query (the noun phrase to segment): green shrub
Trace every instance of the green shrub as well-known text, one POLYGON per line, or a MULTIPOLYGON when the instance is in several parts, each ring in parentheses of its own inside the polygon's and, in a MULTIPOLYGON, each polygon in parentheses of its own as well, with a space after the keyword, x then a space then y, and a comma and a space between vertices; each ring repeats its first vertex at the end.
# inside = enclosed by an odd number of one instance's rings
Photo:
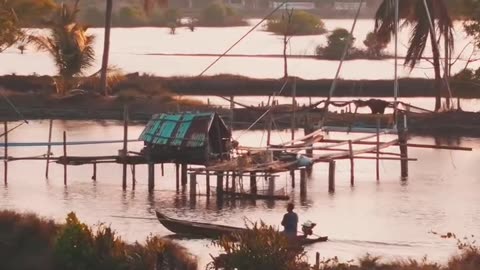
POLYGON ((80 222, 74 213, 69 213, 66 222, 58 236, 54 248, 54 258, 56 269, 74 270, 79 269, 92 269, 95 263, 94 256, 95 258, 94 242, 94 238, 90 229, 88 226, 80 222))
POLYGON ((236 14, 232 8, 223 4, 219 3, 213 3, 208 6, 201 11, 200 17, 197 23, 202 26, 217 26, 215 27, 226 26, 245 25, 247 24, 241 17, 236 14))
POLYGON ((288 15, 284 15, 280 17, 273 18, 269 20, 266 25, 266 30, 273 33, 281 35, 287 34, 288 35, 311 35, 324 34, 326 31, 325 27, 324 22, 314 15, 303 11, 293 11, 290 20, 290 24, 288 24, 288 15))
POLYGON ((347 54, 352 51, 355 38, 350 34, 348 30, 341 28, 337 28, 328 36, 327 41, 327 46, 325 47, 318 46, 316 50, 316 54, 324 57, 328 59, 340 59, 343 53, 346 46, 348 45, 347 54))
POLYGON ((252 227, 234 237, 224 237, 213 244, 223 249, 224 254, 217 258, 216 261, 210 264, 211 270, 220 264, 225 269, 249 269, 254 270, 259 269, 295 270, 310 269, 306 261, 305 252, 300 248, 293 248, 286 237, 271 226, 267 226, 263 222, 259 224, 255 223, 252 227))
POLYGON ((145 26, 147 23, 147 18, 144 12, 141 8, 137 7, 126 6, 121 8, 115 16, 113 16, 113 22, 115 25, 128 26, 126 27, 145 26))
POLYGON ((382 55, 382 51, 387 47, 388 43, 381 40, 378 37, 374 32, 369 32, 366 37, 366 38, 363 42, 366 47, 367 47, 367 51, 368 55, 374 57, 378 57, 382 55))

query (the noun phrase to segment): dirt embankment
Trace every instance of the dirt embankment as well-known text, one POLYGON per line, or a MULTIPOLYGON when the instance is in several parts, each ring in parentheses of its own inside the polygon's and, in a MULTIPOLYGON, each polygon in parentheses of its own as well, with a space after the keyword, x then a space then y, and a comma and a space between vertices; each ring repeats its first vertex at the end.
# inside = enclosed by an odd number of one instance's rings
MULTIPOLYGON (((200 77, 160 77, 144 75, 144 76, 135 73, 126 75, 125 80, 113 87, 113 94, 126 90, 154 91, 167 89, 175 93, 183 95, 199 95, 248 96, 269 95, 280 90, 284 84, 285 79, 255 79, 241 76, 229 75, 204 76, 200 77)), ((339 80, 334 95, 338 97, 393 97, 393 80, 339 80)), ((18 93, 54 93, 54 84, 49 76, 24 76, 6 75, 0 77, 0 87, 18 93)), ((399 93, 400 97, 435 97, 434 80, 413 78, 405 78, 399 80, 400 89, 399 93)), ((327 97, 333 80, 330 79, 306 80, 297 78, 296 82, 297 86, 297 96, 306 96, 327 97)), ((480 87, 471 82, 452 80, 451 87, 454 97, 469 98, 480 98, 480 87)), ((291 96, 292 79, 286 85, 282 95, 291 96)), ((83 89, 90 90, 88 85, 80 87, 83 89)))
MULTIPOLYGON (((283 80, 259 80, 230 76, 218 76, 202 78, 164 78, 129 75, 127 79, 115 86, 112 92, 112 96, 106 97, 92 91, 72 94, 62 97, 53 94, 54 87, 50 77, 36 77, 6 76, 0 77, 0 87, 21 114, 20 116, 5 99, 0 102, 0 120, 7 121, 26 119, 61 119, 118 120, 122 119, 124 106, 128 104, 131 120, 147 121, 154 113, 190 111, 216 111, 227 118, 230 114, 228 110, 185 99, 177 99, 175 93, 193 95, 267 95, 281 88, 283 80)), ((480 113, 458 111, 445 113, 408 113, 410 132, 419 134, 480 136, 480 113)), ((391 81, 341 81, 338 90, 342 95, 355 97, 364 96, 391 96, 391 81), (357 87, 352 90, 352 85, 364 85, 357 87)), ((322 96, 328 92, 330 80, 306 81, 297 79, 297 96, 322 96)), ((265 108, 239 108, 235 110, 234 119, 236 128, 246 128, 265 112, 265 108)), ((345 114, 328 114, 329 124, 347 126, 355 122, 375 125, 375 119, 370 115, 354 115, 346 112, 345 114)), ((431 81, 412 79, 402 81, 401 84, 409 84, 413 87, 401 92, 403 96, 430 96, 433 91, 431 81)), ((297 112, 297 127, 303 127, 307 114, 312 123, 319 122, 322 112, 320 108, 306 112, 297 112)), ((276 113, 276 122, 281 129, 290 127, 290 110, 288 106, 276 113)), ((464 97, 480 97, 480 91, 476 89, 463 89, 464 97)), ((261 122, 255 128, 264 128, 265 124, 261 122)), ((88 89, 88 85, 82 88, 88 89)), ((384 116, 386 120, 390 116, 384 116)))

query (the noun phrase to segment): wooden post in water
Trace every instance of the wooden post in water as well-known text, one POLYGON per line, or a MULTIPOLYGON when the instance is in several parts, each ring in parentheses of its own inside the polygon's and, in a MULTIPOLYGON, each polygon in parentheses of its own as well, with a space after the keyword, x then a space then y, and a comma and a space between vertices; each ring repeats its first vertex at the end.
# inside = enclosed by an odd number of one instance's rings
POLYGON ((179 192, 180 188, 180 168, 178 163, 175 163, 176 175, 176 191, 179 192))
POLYGON ((302 197, 306 197, 307 192, 306 185, 306 179, 307 177, 306 168, 301 168, 300 171, 300 196, 302 197))
POLYGON ((293 188, 295 188, 295 170, 290 170, 291 182, 292 189, 293 188))
POLYGON ((226 171, 226 178, 225 189, 223 189, 227 192, 228 192, 230 188, 229 187, 229 175, 230 177, 229 171, 226 171))
POLYGON ((123 117, 124 121, 123 143, 122 156, 121 156, 123 164, 122 177, 122 189, 126 191, 127 185, 127 161, 128 133, 128 106, 124 105, 123 117))
POLYGON ((164 177, 165 176, 164 173, 164 163, 161 163, 161 176, 164 177))
POLYGON ((380 115, 377 115, 376 124, 376 180, 379 181, 380 179, 380 173, 379 169, 380 163, 380 125, 380 115))
POLYGON ((132 166, 132 189, 135 190, 136 184, 136 166, 134 163, 132 166))
POLYGON ((4 123, 4 184, 7 185, 8 183, 8 124, 6 120, 4 123))
POLYGON ((210 196, 210 173, 207 169, 206 174, 206 192, 207 200, 210 196))
MULTIPOLYGON (((295 138, 296 118, 296 77, 293 78, 292 89, 292 108, 291 127, 291 138, 292 142, 295 138)), ((293 141, 292 143, 293 146, 293 141)))
POLYGON ((182 163, 181 166, 181 183, 184 188, 186 186, 188 181, 187 176, 188 178, 187 173, 187 166, 189 166, 185 163, 182 163))
POLYGON ((97 177, 97 164, 95 161, 93 164, 93 171, 92 180, 95 181, 96 181, 97 177))
POLYGON ((275 187, 275 178, 271 175, 269 176, 268 177, 268 194, 270 195, 274 195, 275 187))
POLYGON ((217 197, 222 197, 223 195, 223 174, 222 172, 218 172, 217 175, 217 180, 216 193, 217 197))
POLYGON ((52 137, 53 121, 54 120, 50 119, 49 124, 48 144, 47 147, 46 166, 45 177, 48 178, 49 176, 49 169, 51 150, 51 141, 52 137))
POLYGON ((351 186, 354 186, 355 182, 354 181, 354 170, 355 172, 354 165, 354 160, 353 147, 352 142, 350 139, 348 142, 349 150, 350 168, 351 177, 350 182, 351 182, 351 186))
POLYGON ((320 253, 318 252, 316 252, 315 266, 315 270, 319 270, 320 268, 320 253))
POLYGON ((191 200, 195 200, 196 196, 196 186, 197 184, 196 179, 196 175, 195 173, 191 173, 190 176, 190 198, 191 200))
POLYGON ((256 173, 254 172, 250 172, 250 190, 252 194, 257 194, 257 186, 256 173))
POLYGON ((398 135, 398 137, 400 152, 402 160, 400 161, 401 163, 401 175, 402 179, 404 179, 408 177, 408 159, 407 161, 408 155, 407 136, 407 134, 405 130, 399 130, 398 135))
POLYGON ((151 192, 154 190, 155 186, 155 163, 151 162, 149 162, 148 165, 148 191, 151 192))
POLYGON ((328 188, 330 193, 334 193, 335 191, 335 170, 336 164, 335 160, 330 160, 329 163, 329 183, 328 188))
POLYGON ((236 172, 234 171, 232 171, 232 187, 231 191, 235 193, 236 191, 236 172))
POLYGON ((66 131, 63 131, 63 146, 64 170, 64 185, 67 185, 67 142, 66 131))

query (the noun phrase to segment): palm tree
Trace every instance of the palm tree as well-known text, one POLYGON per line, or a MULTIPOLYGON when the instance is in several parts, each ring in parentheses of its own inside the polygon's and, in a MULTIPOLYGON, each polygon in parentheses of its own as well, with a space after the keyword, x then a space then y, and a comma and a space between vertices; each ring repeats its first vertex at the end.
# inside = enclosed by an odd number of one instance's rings
POLYGON ((56 81, 58 94, 62 95, 68 90, 72 88, 75 76, 82 75, 84 70, 92 66, 94 62, 94 52, 93 45, 95 36, 86 34, 88 27, 76 23, 76 17, 78 13, 78 0, 72 8, 63 4, 59 7, 52 21, 48 22, 50 32, 50 36, 34 36, 30 37, 30 41, 34 42, 39 49, 49 52, 53 58, 58 71, 59 77, 56 81))
MULTIPOLYGON (((107 77, 109 57, 110 39, 110 34, 112 18, 113 0, 107 0, 106 3, 105 29, 104 36, 104 50, 103 54, 102 63, 100 85, 100 91, 107 95, 109 94, 107 84, 107 77)), ((156 2, 160 6, 167 6, 169 0, 143 0, 144 9, 147 14, 150 12, 156 2)))
POLYGON ((107 83, 107 77, 109 57, 110 41, 110 34, 112 18, 113 0, 107 0, 106 3, 105 27, 104 34, 104 48, 102 60, 102 64, 100 78, 100 90, 106 97, 109 93, 107 83))
MULTIPOLYGON (((435 103, 435 110, 439 110, 441 106, 441 97, 443 92, 448 88, 448 84, 442 82, 439 43, 440 39, 444 39, 447 48, 445 48, 446 53, 445 58, 448 59, 448 51, 453 51, 453 24, 444 0, 399 0, 399 23, 402 21, 401 27, 407 26, 411 26, 412 30, 407 53, 404 64, 413 69, 422 57, 429 38, 431 43, 432 51, 432 56, 435 78, 435 88, 436 92, 435 103), (425 4, 427 5, 431 20, 429 18, 425 4)), ((397 0, 383 0, 376 13, 375 20, 375 32, 382 41, 389 42, 393 33, 395 33, 395 4, 397 0)))

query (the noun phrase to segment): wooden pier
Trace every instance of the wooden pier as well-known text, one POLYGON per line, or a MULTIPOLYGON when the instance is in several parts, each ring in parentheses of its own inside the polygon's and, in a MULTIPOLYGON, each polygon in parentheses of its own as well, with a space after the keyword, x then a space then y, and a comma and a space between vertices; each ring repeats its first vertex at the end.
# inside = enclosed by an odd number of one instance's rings
MULTIPOLYGON (((155 165, 160 164, 163 175, 165 165, 172 164, 175 168, 176 192, 185 191, 188 187, 192 201, 200 192, 199 187, 203 180, 205 185, 204 194, 209 198, 214 195, 220 198, 247 199, 290 200, 290 194, 275 191, 275 182, 281 174, 290 174, 291 186, 292 190, 296 188, 296 175, 299 179, 300 197, 304 198, 308 195, 307 182, 316 163, 328 163, 328 192, 334 193, 336 182, 344 180, 336 178, 336 165, 338 160, 349 160, 350 168, 350 185, 355 186, 355 159, 371 160, 376 162, 376 179, 380 181, 379 160, 400 162, 400 172, 402 179, 406 180, 408 176, 408 162, 418 160, 408 156, 408 147, 471 151, 471 148, 417 144, 409 143, 407 130, 399 130, 397 138, 392 139, 391 132, 378 126, 375 133, 352 139, 328 139, 323 136, 324 131, 305 128, 305 136, 295 139, 293 131, 291 141, 276 145, 270 144, 265 147, 248 147, 236 146, 226 149, 225 138, 220 135, 216 141, 210 141, 204 145, 215 145, 219 153, 214 155, 216 159, 207 158, 204 156, 183 158, 182 153, 177 156, 161 155, 166 148, 162 146, 157 154, 151 150, 157 146, 148 144, 140 151, 133 151, 128 143, 136 140, 128 140, 128 111, 126 107, 124 117, 123 140, 84 142, 69 142, 67 132, 63 130, 63 142, 52 142, 52 120, 49 126, 47 143, 31 143, 32 146, 46 146, 46 154, 42 156, 26 157, 9 157, 8 146, 16 144, 8 142, 8 124, 4 122, 4 154, 1 158, 4 162, 4 184, 8 184, 8 163, 15 161, 46 160, 45 176, 49 178, 49 166, 52 162, 63 166, 63 184, 68 185, 68 166, 92 166, 92 181, 97 181, 97 172, 102 164, 122 164, 122 188, 127 190, 127 167, 132 166, 132 189, 136 188, 136 168, 141 165, 146 165, 148 173, 148 189, 151 193, 156 188, 155 165), (77 156, 69 155, 68 145, 87 145, 100 143, 122 143, 123 147, 114 155, 77 156), (51 155, 52 146, 62 146, 62 155, 56 157, 51 155), (263 181, 269 187, 265 190, 260 190, 258 181, 263 181), (216 177, 216 185, 212 187, 211 177, 216 177), (391 147, 398 147, 398 151, 390 151, 391 147), (232 152, 236 155, 229 156, 232 152)), ((168 138, 144 132, 143 136, 158 141, 163 140, 167 143, 174 143, 176 147, 199 143, 188 137, 181 144, 176 137, 168 138)), ((183 115, 177 119, 177 127, 170 132, 179 131, 189 120, 183 115)), ((231 131, 217 128, 211 132, 227 132, 231 131)), ((217 116, 207 116, 213 119, 217 116)), ((186 135, 190 131, 183 131, 186 135)), ((223 123, 217 122, 217 126, 223 123)))

